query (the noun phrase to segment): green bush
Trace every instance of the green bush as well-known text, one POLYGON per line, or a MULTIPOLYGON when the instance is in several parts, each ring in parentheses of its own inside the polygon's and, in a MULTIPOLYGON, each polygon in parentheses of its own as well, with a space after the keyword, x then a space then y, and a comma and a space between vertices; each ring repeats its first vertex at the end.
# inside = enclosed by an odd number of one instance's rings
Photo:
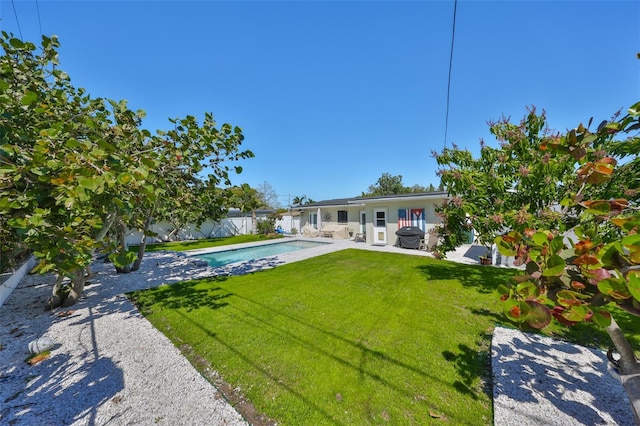
POLYGON ((258 234, 262 234, 266 235, 270 233, 274 233, 275 231, 275 219, 267 218, 268 219, 260 220, 258 221, 256 227, 257 225, 257 230, 258 234))

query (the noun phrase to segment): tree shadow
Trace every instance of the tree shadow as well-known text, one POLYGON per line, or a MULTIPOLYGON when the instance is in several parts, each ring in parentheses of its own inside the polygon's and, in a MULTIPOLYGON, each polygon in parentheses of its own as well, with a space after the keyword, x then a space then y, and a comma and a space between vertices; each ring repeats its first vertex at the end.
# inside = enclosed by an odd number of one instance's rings
POLYGON ((563 421, 559 416, 563 415, 582 424, 606 424, 631 425, 635 424, 629 403, 621 384, 607 373, 607 359, 603 352, 528 333, 522 333, 512 329, 496 328, 492 345, 492 366, 494 386, 494 411, 498 417, 503 412, 511 412, 515 404, 519 405, 524 412, 545 412, 545 417, 556 416, 559 422, 563 421), (557 413, 551 413, 555 406, 557 413))
POLYGON ((487 247, 483 246, 476 245, 472 245, 464 254, 463 257, 472 260, 476 262, 480 262, 479 261, 480 256, 485 256, 490 251, 487 247))
MULTIPOLYGON (((108 357, 99 354, 93 323, 94 319, 90 314, 88 319, 91 343, 91 349, 81 356, 76 356, 58 351, 60 344, 53 348, 50 357, 32 366, 25 363, 23 358, 12 356, 3 367, 1 396, 3 402, 0 417, 3 424, 70 424, 77 421, 88 424, 96 424, 98 407, 113 401, 119 392, 124 389, 124 372, 108 357)), ((23 342, 16 342, 21 347, 23 342)))
MULTIPOLYGON (((118 274, 112 265, 96 261, 91 267, 94 276, 89 279, 85 290, 77 304, 72 307, 50 311, 46 309, 55 277, 50 274, 29 276, 21 282, 4 304, 0 318, 0 402, 0 424, 69 424, 75 422, 97 424, 96 417, 99 409, 107 404, 117 404, 121 398, 117 394, 124 389, 123 369, 100 350, 102 342, 95 336, 94 325, 101 317, 112 314, 121 315, 125 321, 120 326, 127 328, 127 319, 141 315, 123 293, 156 287, 165 283, 176 283, 194 278, 211 277, 213 269, 196 265, 186 256, 180 256, 173 253, 151 253, 145 260, 140 270, 129 274, 118 274), (54 347, 49 358, 33 366, 25 363, 27 345, 29 341, 44 335, 54 326, 68 327, 71 339, 78 339, 54 347), (83 343, 80 335, 87 336, 87 329, 91 343, 83 343)), ((224 306, 227 295, 216 286, 206 290, 194 289, 195 282, 182 287, 168 286, 168 293, 162 303, 187 306, 191 309, 203 306, 217 308, 224 306)), ((126 407, 115 411, 106 407, 106 412, 118 412, 117 417, 126 407)), ((224 281, 226 277, 217 277, 216 282, 224 281)))
POLYGON ((157 305, 162 308, 175 309, 182 308, 188 311, 201 308, 218 309, 227 305, 223 300, 232 295, 232 293, 224 292, 221 287, 212 285, 216 282, 225 281, 226 277, 213 277, 211 278, 187 281, 145 290, 140 290, 126 294, 142 314, 148 314, 152 306, 157 305), (204 282, 208 284, 206 288, 195 288, 204 282))
POLYGON ((491 362, 489 348, 491 340, 491 333, 481 333, 479 345, 479 349, 474 349, 465 344, 458 344, 459 353, 455 353, 451 351, 444 351, 442 355, 446 361, 453 364, 461 380, 457 380, 453 383, 453 387, 460 393, 469 396, 475 400, 478 400, 478 393, 480 392, 492 398, 491 362))
POLYGON ((462 264, 444 260, 434 260, 416 267, 416 269, 428 280, 458 280, 465 287, 475 288, 481 293, 491 293, 495 291, 500 284, 506 283, 510 282, 510 278, 518 272, 516 270, 487 266, 462 264))
POLYGON ((268 257, 220 266, 213 269, 213 274, 217 276, 231 276, 244 275, 257 272, 268 269, 274 268, 285 263, 283 260, 279 260, 278 256, 271 256, 273 257, 268 257))
MULTIPOLYGON (((569 327, 563 327, 553 332, 553 337, 559 339, 578 343, 584 346, 597 349, 614 347, 609 335, 604 328, 597 326, 593 323, 584 323, 582 322, 569 327)), ((623 331, 626 338, 633 347, 640 347, 640 333, 638 317, 619 310, 610 310, 616 321, 623 331)), ((535 330, 532 330, 533 333, 539 333, 535 330)))

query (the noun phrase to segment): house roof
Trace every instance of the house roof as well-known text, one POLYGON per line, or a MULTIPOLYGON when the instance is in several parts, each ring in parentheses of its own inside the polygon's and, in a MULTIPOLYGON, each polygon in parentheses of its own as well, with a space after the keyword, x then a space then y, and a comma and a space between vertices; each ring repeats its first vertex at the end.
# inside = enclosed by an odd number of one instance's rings
MULTIPOLYGON (((229 208, 227 212, 227 217, 251 217, 253 213, 251 212, 243 212, 239 209, 235 208, 229 208)), ((265 216, 276 212, 275 210, 269 209, 258 209, 260 210, 255 210, 256 217, 257 216, 265 216)))
POLYGON ((294 207, 299 210, 313 209, 321 207, 346 207, 360 205, 364 205, 368 203, 403 200, 417 200, 440 199, 447 197, 447 191, 433 191, 435 192, 413 193, 367 197, 359 197, 332 199, 307 204, 294 207))
POLYGON ((333 206, 331 207, 342 206, 348 206, 352 200, 356 200, 355 196, 354 198, 343 198, 326 200, 305 204, 301 206, 296 206, 293 208, 300 209, 308 209, 320 207, 326 207, 333 206))

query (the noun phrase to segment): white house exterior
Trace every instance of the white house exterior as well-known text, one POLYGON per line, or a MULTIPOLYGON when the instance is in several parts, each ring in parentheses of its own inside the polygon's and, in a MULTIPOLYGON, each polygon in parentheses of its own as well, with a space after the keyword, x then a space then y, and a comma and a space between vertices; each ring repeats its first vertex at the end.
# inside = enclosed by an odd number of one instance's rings
POLYGON ((320 231, 325 225, 346 225, 352 236, 359 233, 364 234, 366 243, 381 245, 396 245, 396 231, 402 226, 416 226, 426 232, 435 227, 439 220, 435 215, 435 206, 442 204, 447 197, 447 193, 443 191, 424 193, 414 193, 373 197, 360 197, 326 200, 295 207, 301 214, 301 221, 303 225, 309 224, 320 231))

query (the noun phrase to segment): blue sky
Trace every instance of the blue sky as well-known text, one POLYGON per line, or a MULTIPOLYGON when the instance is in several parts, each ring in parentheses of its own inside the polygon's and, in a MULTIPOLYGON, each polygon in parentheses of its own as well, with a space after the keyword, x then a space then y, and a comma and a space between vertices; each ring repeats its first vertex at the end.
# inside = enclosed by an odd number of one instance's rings
MULTIPOLYGON (((59 36, 61 68, 69 73, 75 86, 86 88, 92 96, 128 100, 130 107, 148 112, 143 126, 151 131, 169 128, 168 117, 201 116, 211 111, 220 125, 225 121, 242 128, 246 138, 243 146, 253 151, 257 157, 243 162, 244 172, 232 181, 257 187, 267 181, 279 196, 280 205, 287 206, 290 197, 306 195, 315 201, 360 195, 384 173, 402 175, 405 186, 438 184, 437 166, 430 152, 442 150, 444 145, 447 90, 454 2, 450 1, 231 1, 93 1, 1 0, 0 5, 0 29, 38 43, 41 33, 59 36)), ((593 117, 596 123, 640 99, 640 3, 635 1, 458 1, 447 141, 478 153, 480 138, 495 146, 486 123, 506 115, 519 122, 530 105, 546 110, 551 128, 563 131, 593 117)))

